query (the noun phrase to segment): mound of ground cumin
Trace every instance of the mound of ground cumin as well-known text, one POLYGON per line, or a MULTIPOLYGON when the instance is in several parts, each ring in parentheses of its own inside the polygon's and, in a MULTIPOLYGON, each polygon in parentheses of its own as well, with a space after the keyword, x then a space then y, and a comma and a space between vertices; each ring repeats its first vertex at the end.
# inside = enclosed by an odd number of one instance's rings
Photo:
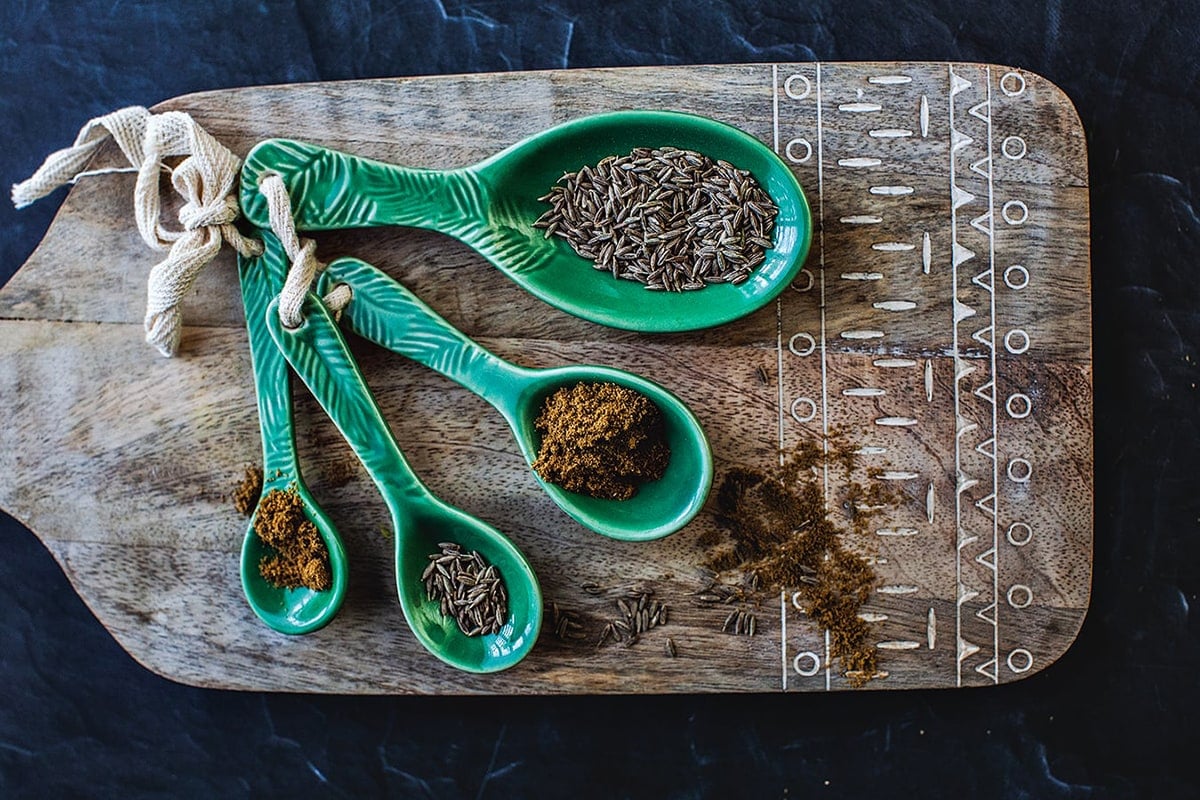
POLYGON ((661 411, 650 399, 636 391, 613 383, 582 382, 557 390, 546 399, 535 422, 535 428, 542 438, 533 469, 545 480, 568 490, 599 498, 622 500, 634 497, 640 484, 662 478, 670 458, 661 411))
POLYGON ((274 489, 267 493, 259 503, 253 524, 255 534, 275 552, 264 556, 259 561, 259 572, 268 583, 281 588, 306 587, 320 592, 331 588, 331 573, 327 549, 316 526, 306 517, 302 499, 293 487, 286 490, 274 489))

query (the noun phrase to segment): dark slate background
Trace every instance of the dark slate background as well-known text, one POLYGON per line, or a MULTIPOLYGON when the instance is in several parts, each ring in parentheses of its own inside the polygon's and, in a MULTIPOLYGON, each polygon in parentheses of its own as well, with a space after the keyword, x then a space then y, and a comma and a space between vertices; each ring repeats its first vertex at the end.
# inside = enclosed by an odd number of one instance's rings
MULTIPOLYGON (((186 92, 253 84, 540 68, 801 60, 970 60, 1018 65, 1051 78, 1076 102, 1089 138, 1092 196, 1096 419, 1096 561, 1092 610, 1075 647, 1054 667, 1015 685, 989 690, 789 696, 626 698, 355 698, 231 693, 180 687, 143 670, 120 649, 73 593, 57 566, 35 538, 10 518, 0 516, 0 797, 245 797, 249 795, 467 797, 769 797, 900 795, 1034 797, 1195 797, 1200 688, 1200 625, 1190 613, 1200 582, 1200 437, 1197 433, 1200 231, 1195 195, 1200 179, 1200 3, 1134 0, 1117 12, 1083 0, 1036 3, 958 2, 613 2, 561 0, 525 12, 502 0, 465 4, 454 0, 183 3, 3 0, 0 14, 0 184, 24 179, 49 151, 66 145, 87 118, 129 104, 149 104, 186 92)), ((19 213, 0 202, 0 284, 7 280, 43 236, 62 193, 19 213)))

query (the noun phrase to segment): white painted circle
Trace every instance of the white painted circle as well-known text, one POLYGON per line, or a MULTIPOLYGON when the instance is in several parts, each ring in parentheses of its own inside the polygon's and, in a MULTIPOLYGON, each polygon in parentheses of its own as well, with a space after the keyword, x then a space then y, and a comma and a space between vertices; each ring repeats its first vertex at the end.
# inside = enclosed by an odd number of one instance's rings
POLYGON ((798 591, 792 594, 791 601, 794 608, 803 612, 805 609, 801 602, 802 598, 802 593, 798 591))
POLYGON ((1010 460, 1007 466, 1007 474, 1009 479, 1017 483, 1028 483, 1032 474, 1032 464, 1026 459, 1018 457, 1010 460))
POLYGON ((1002 218, 1010 225, 1016 226, 1024 224, 1028 220, 1029 214, 1028 208, 1025 203, 1019 200, 1011 200, 1002 205, 1002 218))
POLYGON ((1004 273, 1004 281, 1009 288, 1016 290, 1020 290, 1024 288, 1029 284, 1030 276, 1028 269, 1019 264, 1015 264, 1008 267, 1004 273))
POLYGON ((1012 354, 1017 355, 1025 353, 1029 348, 1031 343, 1029 335, 1023 329, 1015 328, 1006 333, 1004 340, 1004 345, 1007 351, 1012 354))
POLYGON ((1021 74, 1015 71, 1011 71, 1004 74, 1000 80, 1000 87, 1006 96, 1013 97, 1019 96, 1026 90, 1026 84, 1025 80, 1021 74))
POLYGON ((812 421, 815 417, 817 412, 817 405, 812 399, 804 397, 799 397, 794 400, 791 405, 790 410, 791 415, 799 422, 804 423, 812 421), (808 405, 808 412, 804 414, 799 413, 798 408, 801 404, 808 405))
POLYGON ((1008 136, 1003 140, 1001 149, 1004 156, 1012 160, 1018 160, 1026 156, 1027 148, 1025 141, 1019 136, 1008 136))
POLYGON ((811 651, 805 651, 796 655, 793 661, 793 667, 796 673, 803 677, 811 677, 816 675, 820 672, 821 666, 821 661, 819 656, 815 653, 811 651), (812 665, 806 668, 802 668, 801 663, 806 660, 812 665))
POLYGON ((1023 522, 1017 522, 1010 525, 1006 535, 1008 542, 1014 546, 1018 547, 1022 547, 1026 545, 1031 541, 1033 533, 1031 527, 1027 524, 1023 522), (1018 535, 1018 531, 1023 531, 1023 537, 1018 535))
POLYGON ((1014 584, 1008 590, 1006 596, 1007 601, 1010 606, 1015 609, 1024 609, 1031 605, 1033 600, 1033 594, 1031 588, 1022 584, 1014 584))
POLYGON ((1019 648, 1011 651, 1007 658, 1007 664, 1011 671, 1018 674, 1026 672, 1033 666, 1033 656, 1029 651, 1023 648, 1019 648), (1014 662, 1014 658, 1018 659, 1020 663, 1014 662))
POLYGON ((1008 397, 1006 404, 1006 410, 1011 419, 1023 419, 1029 416, 1032 410, 1032 403, 1031 399, 1028 395, 1021 393, 1014 393, 1008 397))
POLYGON ((791 287, 794 291, 802 293, 810 291, 814 285, 814 277, 812 272, 809 269, 805 268, 798 273, 799 276, 807 276, 807 283, 802 287, 797 285, 799 278, 791 283, 791 287))
POLYGON ((790 351, 795 355, 803 357, 810 355, 816 350, 816 340, 808 333, 801 332, 794 335, 790 338, 788 346, 790 351), (800 340, 807 341, 808 345, 805 349, 801 350, 797 349, 796 344, 800 340))
POLYGON ((801 74, 793 74, 786 79, 784 85, 784 92, 790 99, 799 100, 806 98, 811 92, 811 83, 807 77, 801 74), (793 85, 798 80, 804 88, 798 93, 794 90, 793 85))
POLYGON ((806 138, 798 137, 789 141, 785 147, 785 156, 793 163, 805 163, 811 158, 813 150, 811 145, 806 138), (803 155, 799 155, 793 152, 793 147, 798 147, 803 148, 803 155))

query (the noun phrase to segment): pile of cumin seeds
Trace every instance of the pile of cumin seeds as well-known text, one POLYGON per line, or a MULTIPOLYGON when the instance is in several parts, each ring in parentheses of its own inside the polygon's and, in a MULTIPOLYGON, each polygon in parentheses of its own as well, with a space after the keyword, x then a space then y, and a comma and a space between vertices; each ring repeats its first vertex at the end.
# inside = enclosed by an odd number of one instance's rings
POLYGON ((669 608, 659 600, 653 600, 653 590, 632 590, 623 598, 617 598, 614 602, 620 614, 606 624, 597 643, 599 648, 611 639, 621 643, 626 647, 630 647, 637 642, 640 636, 653 628, 668 623, 669 608))
POLYGON ((464 551, 458 543, 444 542, 439 544, 440 552, 429 555, 430 562, 421 576, 429 599, 440 604, 441 613, 454 619, 463 633, 469 637, 499 633, 508 615, 507 594, 498 571, 476 551, 464 551))
POLYGON ((594 269, 611 272, 614 278, 638 281, 650 290, 690 291, 721 283, 742 284, 765 259, 765 251, 770 249, 778 208, 749 172, 693 151, 664 147, 635 149, 627 156, 608 156, 595 165, 565 174, 542 200, 552 206, 533 225, 565 239, 580 256, 594 262, 594 269))

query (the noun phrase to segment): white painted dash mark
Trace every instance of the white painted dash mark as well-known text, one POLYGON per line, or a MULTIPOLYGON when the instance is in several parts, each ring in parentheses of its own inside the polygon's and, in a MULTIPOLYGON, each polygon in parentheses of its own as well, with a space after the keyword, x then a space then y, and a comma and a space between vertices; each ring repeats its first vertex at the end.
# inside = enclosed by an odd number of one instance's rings
POLYGON ((911 528, 885 528, 876 530, 877 535, 888 537, 907 537, 919 535, 919 530, 911 528))
POLYGON ((928 100, 926 95, 922 95, 919 112, 921 134, 923 138, 928 136, 929 116, 928 100))
POLYGON ((920 477, 918 473, 906 471, 898 471, 890 470, 878 473, 875 477, 881 480, 897 481, 910 480, 920 477))
POLYGON ((935 487, 932 481, 930 482, 927 488, 926 497, 926 513, 927 519, 930 524, 933 524, 935 515, 935 487))
POLYGON ((870 137, 887 139, 890 138, 905 138, 913 136, 913 131, 906 129, 900 129, 884 128, 882 129, 873 129, 869 131, 870 137))
POLYGON ((859 619, 869 623, 876 623, 886 621, 890 617, 886 614, 874 612, 862 612, 857 615, 859 619))
POLYGON ((874 195, 889 196, 901 196, 913 194, 915 190, 914 187, 905 185, 881 185, 870 187, 869 192, 874 195))
POLYGON ((883 331, 875 330, 851 330, 844 331, 839 334, 841 338, 851 340, 865 340, 882 338, 886 335, 883 331))
POLYGON ((877 242, 872 244, 872 249, 884 252, 897 252, 910 251, 916 248, 914 244, 902 242, 877 242))
POLYGON ((922 250, 922 261, 924 274, 930 274, 931 258, 931 241, 929 232, 923 233, 922 250))
POLYGON ((932 402, 933 396, 934 384, 933 363, 932 359, 925 359, 924 379, 927 402, 932 402))
POLYGON ((853 215, 840 218, 840 223, 856 225, 877 224, 883 222, 882 217, 874 215, 853 215))
POLYGON ((900 595, 913 594, 919 592, 919 587, 912 585, 907 585, 900 584, 896 585, 888 585, 882 586, 877 589, 877 593, 888 595, 900 595))
POLYGON ((866 168, 880 166, 882 162, 881 159, 873 157, 853 157, 840 159, 837 162, 839 166, 851 168, 866 168))
POLYGON ((886 85, 894 85, 911 83, 913 79, 909 76, 903 75, 883 75, 879 76, 871 76, 868 80, 871 84, 886 85))
POLYGON ((934 650, 936 642, 936 617, 934 608, 930 606, 927 621, 927 644, 929 650, 934 650))
POLYGON ((851 103, 839 104, 838 111, 849 113, 871 113, 881 111, 883 107, 878 104, 867 102, 855 102, 851 103))
POLYGON ((883 276, 882 273, 852 272, 850 273, 842 273, 840 277, 845 280, 864 281, 874 281, 881 280, 883 276))
POLYGON ((902 301, 895 300, 891 301, 883 301, 873 303, 873 307, 877 309, 893 312, 898 312, 911 310, 916 308, 916 303, 911 301, 902 301))
POLYGON ((853 387, 842 390, 843 396, 858 397, 878 397, 886 394, 884 389, 872 387, 853 387))
POLYGON ((888 427, 909 427, 914 426, 919 422, 915 418, 895 416, 877 418, 874 422, 877 425, 888 427))
POLYGON ((910 640, 893 640, 889 641, 884 641, 877 643, 876 647, 885 650, 911 650, 920 648, 920 642, 910 640))
POLYGON ((911 359, 897 358, 881 358, 873 361, 873 365, 880 368, 908 368, 917 366, 917 361, 911 359))
POLYGON ((879 455, 887 452, 887 448, 879 446, 865 445, 853 452, 858 455, 879 455))

